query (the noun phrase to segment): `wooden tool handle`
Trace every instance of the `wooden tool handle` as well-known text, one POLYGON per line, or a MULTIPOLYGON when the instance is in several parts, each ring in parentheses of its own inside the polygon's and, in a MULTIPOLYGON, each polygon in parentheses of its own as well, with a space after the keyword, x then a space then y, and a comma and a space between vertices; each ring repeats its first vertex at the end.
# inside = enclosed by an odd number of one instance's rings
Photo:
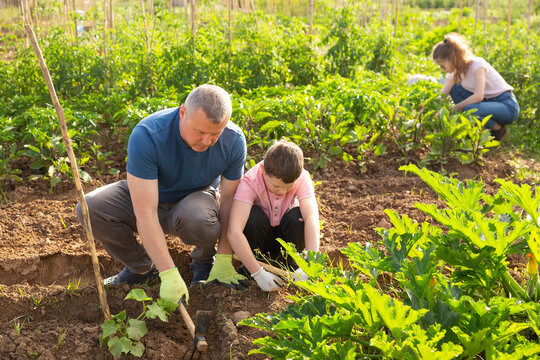
MULTIPOLYGON (((195 338, 195 325, 192 320, 182 302, 179 305, 179 310, 181 315, 193 338, 195 338)), ((197 342, 197 348, 200 352, 205 351, 208 347, 208 345, 204 338, 202 339, 197 342)))
MULTIPOLYGON (((286 278, 288 277, 288 273, 285 271, 281 269, 275 267, 269 264, 263 262, 257 261, 259 265, 263 267, 266 270, 279 276, 286 278)), ((237 255, 233 255, 233 259, 238 260, 236 261, 241 261, 238 257, 237 255)))

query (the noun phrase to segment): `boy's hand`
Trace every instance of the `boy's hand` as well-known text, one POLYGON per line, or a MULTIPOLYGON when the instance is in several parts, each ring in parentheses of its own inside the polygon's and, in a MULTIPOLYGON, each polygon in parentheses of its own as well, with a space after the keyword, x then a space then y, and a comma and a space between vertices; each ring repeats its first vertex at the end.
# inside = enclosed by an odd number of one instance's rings
POLYGON ((184 297, 187 305, 189 297, 189 293, 186 285, 179 272, 177 267, 158 273, 161 279, 160 296, 163 300, 172 302, 176 304, 184 297))
POLYGON ((276 291, 280 289, 280 287, 284 286, 283 280, 278 276, 267 271, 262 267, 258 271, 251 275, 256 281, 260 288, 264 291, 276 291))
POLYGON ((233 288, 237 290, 244 290, 248 287, 250 283, 248 279, 244 276, 237 273, 232 264, 232 254, 216 254, 215 260, 211 270, 208 278, 205 284, 208 285, 213 282, 217 281, 229 287, 233 288))

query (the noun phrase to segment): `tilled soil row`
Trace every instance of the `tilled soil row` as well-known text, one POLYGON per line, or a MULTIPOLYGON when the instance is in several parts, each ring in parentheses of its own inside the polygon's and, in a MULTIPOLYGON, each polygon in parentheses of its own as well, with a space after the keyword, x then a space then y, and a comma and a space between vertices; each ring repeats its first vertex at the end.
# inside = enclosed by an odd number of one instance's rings
MULTIPOLYGON (((100 307, 85 233, 75 216, 76 194, 70 182, 61 183, 53 195, 49 195, 47 183, 25 182, 7 194, 11 202, 0 207, 0 359, 112 359, 110 353, 99 345, 103 315, 100 307)), ((384 211, 390 209, 420 222, 427 219, 413 204, 418 203, 439 203, 436 195, 417 177, 403 175, 394 155, 380 158, 363 173, 352 163, 335 162, 314 174, 321 216, 321 251, 328 253, 331 259, 344 259, 341 250, 350 242, 376 242, 379 238, 376 228, 389 228, 391 225, 384 211)), ((248 351, 254 348, 252 340, 268 334, 258 330, 237 325, 239 320, 263 312, 268 313, 278 311, 293 301, 287 297, 295 292, 293 286, 274 293, 264 293, 254 284, 246 291, 235 291, 220 285, 191 287, 188 311, 194 320, 196 310, 210 310, 213 315, 206 339, 210 347, 201 359, 246 359, 248 351)), ((165 323, 155 320, 148 321, 148 333, 142 340, 146 348, 143 359, 167 359, 180 358, 192 341, 190 333, 179 315, 175 314, 165 323)), ((496 192, 495 177, 512 177, 513 169, 495 158, 482 167, 455 165, 446 167, 447 174, 456 174, 460 179, 481 178, 487 185, 487 192, 496 192)), ((140 313, 140 306, 133 300, 122 300, 131 288, 126 285, 106 290, 111 313, 115 314, 126 308, 128 316, 134 317, 140 313)), ((189 283, 191 276, 188 265, 190 248, 176 238, 168 237, 170 251, 185 280, 189 283)), ((98 242, 97 247, 103 277, 113 275, 121 269, 121 264, 110 258, 98 242)), ((113 178, 105 178, 85 187, 85 191, 122 178, 125 173, 113 178)), ((153 283, 144 288, 149 295, 157 299, 159 293, 159 283, 153 283)), ((249 359, 263 359, 265 356, 250 356, 249 359)), ((523 259, 513 259, 517 265, 523 259)), ((117 164, 115 168, 123 168, 122 164, 117 164)))

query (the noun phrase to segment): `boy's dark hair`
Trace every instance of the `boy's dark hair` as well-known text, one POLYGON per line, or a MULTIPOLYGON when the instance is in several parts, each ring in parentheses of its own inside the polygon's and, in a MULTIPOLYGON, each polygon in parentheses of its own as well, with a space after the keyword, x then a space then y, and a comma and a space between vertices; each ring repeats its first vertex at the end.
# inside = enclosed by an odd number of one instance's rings
POLYGON ((290 184, 299 178, 302 172, 304 159, 302 150, 295 144, 286 140, 280 140, 270 147, 266 152, 263 163, 265 173, 270 176, 276 177, 285 183, 290 184))

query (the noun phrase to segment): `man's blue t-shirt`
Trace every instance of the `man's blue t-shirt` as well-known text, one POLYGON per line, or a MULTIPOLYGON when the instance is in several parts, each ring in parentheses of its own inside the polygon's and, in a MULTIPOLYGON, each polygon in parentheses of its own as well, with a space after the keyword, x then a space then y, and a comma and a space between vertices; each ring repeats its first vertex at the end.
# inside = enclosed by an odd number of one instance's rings
POLYGON ((143 119, 133 130, 128 143, 127 172, 134 176, 144 179, 158 179, 159 195, 159 203, 175 202, 191 193, 205 188, 210 185, 217 189, 220 182, 220 174, 229 180, 237 180, 242 177, 246 155, 246 143, 244 135, 240 128, 230 121, 215 144, 203 152, 196 152, 187 147, 181 137, 179 129, 179 107, 157 112, 143 119))

